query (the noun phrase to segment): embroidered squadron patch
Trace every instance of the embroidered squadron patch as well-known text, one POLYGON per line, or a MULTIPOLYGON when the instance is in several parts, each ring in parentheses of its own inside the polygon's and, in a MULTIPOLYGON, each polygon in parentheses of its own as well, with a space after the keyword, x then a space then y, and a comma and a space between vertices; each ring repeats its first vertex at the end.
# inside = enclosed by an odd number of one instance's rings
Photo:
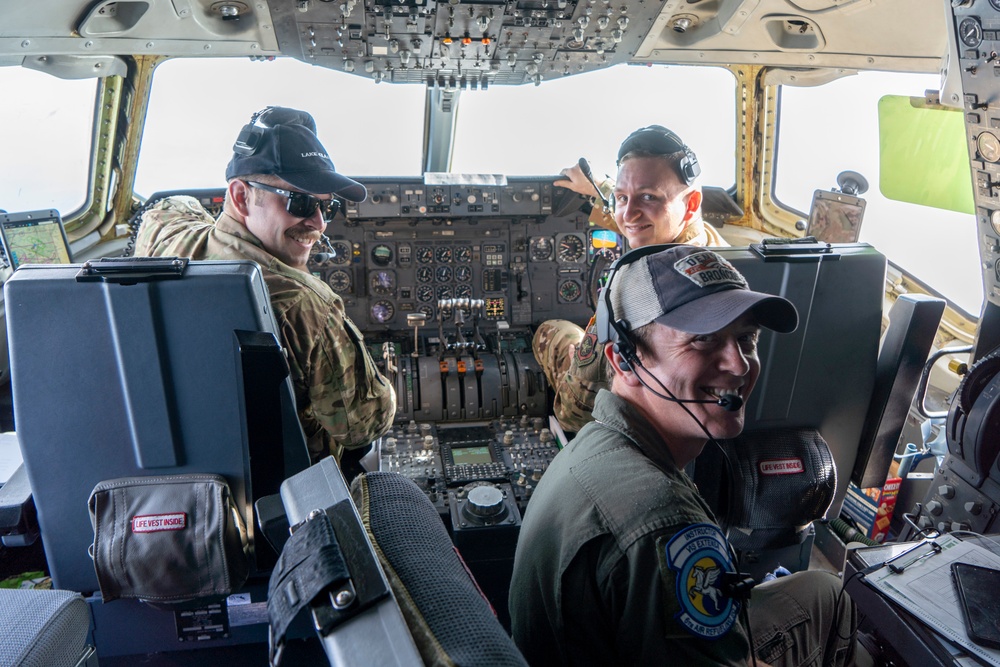
POLYGON ((593 362, 598 357, 595 353, 598 347, 596 334, 587 332, 584 335, 577 348, 577 357, 579 366, 586 366, 593 362))
POLYGON ((726 634, 735 623, 739 610, 739 603, 723 595, 720 589, 723 573, 734 571, 728 552, 726 540, 720 529, 713 524, 695 524, 677 534, 664 546, 666 562, 675 573, 676 597, 681 609, 674 618, 689 631, 696 636, 707 639, 714 639, 726 634))
POLYGON ((728 262, 716 253, 709 251, 702 251, 687 256, 675 262, 674 269, 679 273, 689 279, 700 287, 705 287, 729 284, 743 289, 748 286, 742 275, 728 262))

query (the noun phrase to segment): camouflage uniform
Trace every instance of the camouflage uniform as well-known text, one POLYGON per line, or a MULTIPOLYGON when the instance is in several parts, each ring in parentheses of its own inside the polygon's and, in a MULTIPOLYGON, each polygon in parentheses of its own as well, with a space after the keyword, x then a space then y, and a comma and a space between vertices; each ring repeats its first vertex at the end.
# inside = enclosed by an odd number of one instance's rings
POLYGON ((181 256, 199 260, 252 260, 261 267, 288 359, 299 416, 313 462, 331 454, 338 458, 343 449, 365 446, 387 431, 394 417, 396 400, 392 386, 379 372, 365 347, 362 334, 345 314, 342 300, 322 281, 307 273, 290 267, 268 253, 246 227, 224 212, 214 221, 194 198, 172 197, 161 201, 144 214, 136 249, 136 256, 181 256))
MULTIPOLYGON (((585 330, 566 320, 550 320, 542 323, 535 332, 532 343, 533 352, 555 392, 554 413, 564 429, 575 432, 592 419, 591 413, 597 392, 601 388, 606 388, 607 371, 603 345, 598 343, 595 321, 592 317, 585 330)), ((727 243, 714 228, 697 219, 687 226, 675 242, 707 247, 728 247, 727 243)), ((618 231, 613 219, 595 207, 590 219, 601 226, 618 231)))

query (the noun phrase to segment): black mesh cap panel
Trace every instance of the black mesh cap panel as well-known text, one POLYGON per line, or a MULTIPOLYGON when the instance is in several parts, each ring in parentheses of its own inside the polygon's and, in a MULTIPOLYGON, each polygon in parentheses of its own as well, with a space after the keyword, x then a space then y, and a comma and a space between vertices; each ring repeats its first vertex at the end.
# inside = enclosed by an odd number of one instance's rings
MULTIPOLYGON (((373 472, 356 478, 351 486, 362 516, 366 516, 371 539, 376 543, 405 590, 416 606, 434 637, 454 664, 461 666, 527 666, 512 640, 506 633, 459 557, 436 510, 424 494, 411 480, 395 473, 373 472)), ((424 630, 411 628, 415 636, 424 630)), ((441 657, 424 655, 425 660, 441 657)), ((418 640, 422 654, 425 649, 418 640)))

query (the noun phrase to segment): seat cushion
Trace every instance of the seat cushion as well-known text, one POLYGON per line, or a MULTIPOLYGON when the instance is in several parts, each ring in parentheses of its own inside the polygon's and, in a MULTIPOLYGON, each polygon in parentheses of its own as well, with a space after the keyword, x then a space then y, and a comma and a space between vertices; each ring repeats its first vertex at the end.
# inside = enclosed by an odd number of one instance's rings
POLYGON ((87 605, 81 595, 72 591, 30 589, 26 590, 0 589, 0 630, 5 638, 0 644, 0 664, 22 667, 74 667, 84 650, 90 622, 87 605))

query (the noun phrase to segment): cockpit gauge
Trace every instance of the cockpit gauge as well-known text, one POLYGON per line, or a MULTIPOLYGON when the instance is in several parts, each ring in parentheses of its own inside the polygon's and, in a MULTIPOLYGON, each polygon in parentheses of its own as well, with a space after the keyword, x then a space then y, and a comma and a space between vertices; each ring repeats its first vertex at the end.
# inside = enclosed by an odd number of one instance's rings
POLYGON ((350 276, 346 271, 338 269, 330 273, 327 278, 327 282, 329 285, 336 293, 341 294, 348 292, 351 286, 351 280, 350 276))
POLYGON ((344 265, 350 263, 351 259, 351 251, 350 247, 347 243, 340 241, 333 241, 331 244, 336 255, 329 261, 336 265, 344 265))
POLYGON ((434 250, 435 261, 443 263, 448 263, 452 262, 453 256, 453 250, 451 246, 439 246, 434 250))
POLYGON ((452 280, 453 274, 453 269, 449 266, 438 266, 435 271, 435 279, 439 282, 448 282, 452 280))
POLYGON ((485 298, 485 312, 486 318, 494 320, 503 318, 505 313, 505 299, 502 297, 485 298))
POLYGON ((416 311, 425 314, 427 323, 433 320, 433 307, 426 305, 422 305, 417 308, 416 311))
POLYGON ((455 267, 455 279, 460 282, 470 282, 472 278, 472 271, 471 267, 462 265, 455 267))
POLYGON ((434 271, 430 267, 426 266, 421 266, 417 268, 416 277, 418 282, 425 283, 430 282, 433 278, 434 271))
POLYGON ((459 246, 455 248, 455 259, 457 262, 466 263, 471 262, 472 258, 472 249, 468 246, 459 246))
POLYGON ((584 254, 584 242, 580 237, 572 234, 568 234, 559 241, 558 250, 558 259, 562 262, 579 262, 582 258, 584 254))
POLYGON ((371 306, 371 316, 374 322, 385 323, 389 321, 393 318, 395 310, 392 302, 385 300, 378 300, 371 306))
POLYGON ((994 9, 995 9, 1000 12, 1000 0, 989 0, 994 9))
POLYGON ((395 274, 391 271, 373 271, 370 277, 370 284, 371 292, 376 295, 393 295, 396 285, 396 279, 395 274))
POLYGON ((379 266, 387 266, 391 263, 393 256, 393 251, 388 245, 380 244, 374 247, 371 252, 371 256, 373 263, 379 266))
POLYGON ((530 257, 532 261, 547 261, 551 259, 553 250, 553 244, 550 237, 533 237, 530 241, 530 257))
POLYGON ((456 298, 472 298, 472 286, 465 284, 456 286, 456 298))
POLYGON ((970 48, 975 48, 979 46, 983 38, 983 30, 978 18, 969 16, 965 18, 960 22, 958 31, 961 40, 964 45, 970 48))
POLYGON ((432 262, 434 257, 434 252, 431 247, 423 246, 416 247, 416 257, 418 262, 422 264, 427 264, 432 262))
POLYGON ((437 288, 437 299, 449 299, 453 298, 453 291, 451 286, 444 285, 437 288))
POLYGON ((984 131, 978 135, 976 140, 977 150, 981 158, 988 162, 994 163, 1000 160, 1000 139, 990 131, 984 131))
POLYGON ((418 301, 425 302, 431 302, 434 298, 434 289, 430 286, 426 285, 422 285, 417 288, 416 293, 416 297, 418 301))
POLYGON ((1000 210, 994 210, 990 215, 990 222, 993 229, 994 233, 1000 236, 1000 210))
POLYGON ((565 280, 560 284, 558 289, 559 295, 564 302, 575 302, 580 299, 582 292, 580 284, 572 280, 565 280))

